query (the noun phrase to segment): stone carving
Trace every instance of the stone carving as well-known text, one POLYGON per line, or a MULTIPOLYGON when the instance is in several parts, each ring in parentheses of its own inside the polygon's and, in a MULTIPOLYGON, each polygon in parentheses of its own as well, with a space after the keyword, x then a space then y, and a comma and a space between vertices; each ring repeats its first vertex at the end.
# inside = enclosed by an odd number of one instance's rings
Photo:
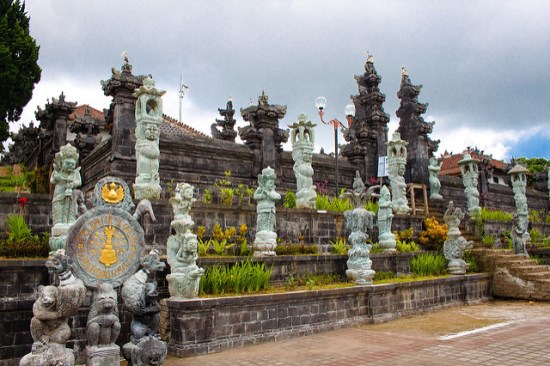
POLYGON ((276 256, 275 252, 277 235, 275 231, 276 215, 275 202, 281 199, 281 195, 275 191, 275 182, 276 176, 274 170, 268 166, 267 168, 263 169, 261 174, 258 175, 258 187, 254 194, 254 199, 257 200, 257 217, 256 236, 253 244, 254 254, 255 257, 270 256, 276 256))
POLYGON ((289 126, 291 128, 292 156, 295 163, 293 169, 295 174, 297 187, 296 200, 296 208, 305 208, 316 209, 316 196, 315 186, 313 183, 312 152, 314 148, 314 127, 317 125, 307 120, 307 114, 299 114, 297 122, 289 126))
POLYGON ((91 366, 118 365, 120 361, 120 347, 114 343, 119 335, 121 327, 118 315, 118 306, 117 293, 110 283, 105 282, 101 284, 94 293, 93 302, 88 317, 86 328, 86 334, 88 346, 86 348, 86 365, 91 366))
POLYGON ((67 239, 67 253, 71 259, 71 268, 78 277, 90 288, 96 288, 100 282, 109 282, 116 288, 136 272, 139 266, 139 255, 144 244, 144 232, 137 219, 148 211, 154 220, 154 215, 148 201, 142 199, 133 215, 128 212, 134 207, 128 186, 124 181, 118 178, 107 177, 100 180, 96 185, 94 191, 94 201, 96 206, 85 213, 75 222, 69 231, 67 239))
POLYGON ((516 208, 513 218, 513 222, 512 237, 514 250, 515 254, 529 256, 527 250, 527 245, 531 239, 528 230, 528 208, 526 194, 527 178, 526 174, 530 171, 528 169, 518 164, 517 163, 508 173, 511 179, 512 187, 516 208))
POLYGON ((59 363, 66 365, 74 365, 75 359, 72 351, 65 348, 65 344, 72 334, 67 320, 76 314, 85 299, 86 289, 82 281, 73 276, 68 267, 68 259, 63 250, 58 250, 52 253, 46 263, 49 272, 59 277, 59 286, 39 286, 39 296, 33 306, 33 317, 31 321, 31 335, 34 341, 31 353, 22 358, 20 365, 27 366, 49 365, 59 363))
MULTIPOLYGON (((165 266, 164 262, 160 261, 160 256, 156 250, 152 250, 149 254, 141 258, 140 262, 142 267, 137 273, 124 282, 121 292, 125 307, 133 314, 131 325, 131 341, 124 345, 122 351, 123 355, 130 364, 135 365, 147 365, 147 363, 142 363, 142 359, 156 359, 158 349, 167 349, 166 343, 160 340, 159 328, 160 318, 160 306, 158 302, 157 281, 149 281, 149 277, 156 272, 164 270, 165 266), (143 347, 144 343, 151 344, 151 347, 143 347)), ((162 364, 163 360, 157 360, 158 364, 162 364)))
POLYGON ((61 147, 60 151, 56 153, 50 182, 55 185, 52 201, 52 213, 53 225, 49 242, 51 250, 64 249, 64 245, 69 228, 76 220, 78 210, 75 210, 75 196, 79 195, 77 189, 81 184, 80 167, 77 167, 78 155, 76 148, 69 144, 61 147))
POLYGON ((163 362, 167 355, 167 347, 166 343, 158 340, 158 339, 150 337, 145 337, 145 339, 137 344, 137 346, 126 350, 126 352, 123 351, 125 357, 128 361, 128 365, 137 366, 158 366, 163 364, 163 362))
POLYGON ((235 142, 235 140, 237 133, 234 128, 236 121, 233 117, 235 113, 233 106, 232 100, 233 99, 229 98, 225 109, 218 108, 219 114, 225 119, 221 120, 216 118, 216 123, 211 125, 211 130, 212 136, 216 139, 235 142))
POLYGON ((406 185, 404 177, 406 163, 407 161, 407 148, 408 142, 401 140, 400 133, 396 132, 392 135, 392 140, 387 142, 388 171, 392 193, 392 199, 393 211, 398 214, 409 214, 411 209, 408 206, 408 201, 406 195, 406 185))
POLYGON ((134 187, 134 197, 137 199, 159 199, 161 191, 159 172, 159 163, 160 151, 159 147, 160 125, 162 122, 162 96, 166 92, 155 88, 155 81, 150 77, 143 79, 143 85, 135 90, 134 96, 137 97, 135 114, 136 118, 136 143, 135 147, 136 153, 136 177, 134 187))
POLYGON ((464 217, 464 212, 459 208, 454 207, 453 201, 450 201, 444 215, 444 219, 448 227, 448 231, 447 238, 443 246, 443 253, 448 262, 448 272, 451 274, 460 275, 465 274, 469 266, 463 259, 464 251, 473 247, 473 241, 467 241, 461 234, 459 227, 461 221, 464 217))
POLYGON ((176 189, 175 197, 170 199, 174 216, 171 226, 175 230, 175 235, 171 235, 168 239, 167 246, 167 261, 170 266, 171 274, 166 276, 169 286, 170 297, 193 298, 198 297, 200 279, 204 273, 204 269, 197 266, 196 261, 198 257, 197 251, 198 245, 197 236, 190 231, 194 224, 189 212, 194 201, 193 194, 194 187, 186 183, 178 183, 176 189))
POLYGON ((396 245, 395 235, 391 232, 392 220, 393 216, 392 211, 392 207, 391 196, 388 188, 384 185, 381 189, 380 194, 378 216, 378 241, 381 247, 383 247, 385 251, 395 251, 396 245))
POLYGON ((352 246, 348 253, 348 257, 346 275, 348 280, 352 280, 359 285, 367 285, 372 284, 372 280, 376 271, 371 269, 372 263, 369 256, 371 245, 366 243, 367 238, 368 240, 367 230, 373 228, 373 218, 374 214, 364 208, 360 207, 353 210, 345 211, 344 215, 346 219, 346 225, 350 230, 349 240, 352 246))
POLYGON ((476 215, 481 212, 481 208, 479 206, 478 176, 478 168, 479 160, 474 158, 468 153, 463 154, 463 159, 457 162, 461 170, 462 177, 465 188, 465 193, 467 200, 467 206, 468 212, 471 216, 476 215))
POLYGON ((358 170, 356 170, 356 175, 353 182, 352 190, 346 190, 342 195, 343 198, 347 198, 351 200, 355 208, 360 207, 365 205, 366 201, 372 194, 373 187, 369 188, 368 192, 358 170))
POLYGON ((430 199, 440 200, 443 198, 439 193, 441 186, 438 176, 438 174, 441 168, 441 163, 439 163, 435 157, 429 158, 429 164, 428 169, 429 173, 430 193, 430 199))

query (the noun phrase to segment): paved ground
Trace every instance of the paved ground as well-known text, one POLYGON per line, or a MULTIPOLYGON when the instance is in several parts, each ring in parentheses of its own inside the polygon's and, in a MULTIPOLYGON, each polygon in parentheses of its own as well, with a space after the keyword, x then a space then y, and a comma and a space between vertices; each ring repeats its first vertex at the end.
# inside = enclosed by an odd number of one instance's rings
POLYGON ((358 326, 279 342, 275 342, 224 351, 220 353, 181 359, 171 357, 166 360, 165 366, 227 366, 275 365, 318 366, 322 365, 343 366, 366 365, 392 366, 397 365, 442 365, 446 366, 463 365, 550 365, 550 303, 492 301, 486 304, 453 308, 397 320, 385 324, 358 326))

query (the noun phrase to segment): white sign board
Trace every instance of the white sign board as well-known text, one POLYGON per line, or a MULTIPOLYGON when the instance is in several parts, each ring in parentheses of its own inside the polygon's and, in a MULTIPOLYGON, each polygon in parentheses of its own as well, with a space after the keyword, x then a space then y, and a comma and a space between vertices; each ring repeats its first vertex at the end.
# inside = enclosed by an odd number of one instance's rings
POLYGON ((382 156, 384 157, 379 157, 378 164, 378 177, 384 177, 388 176, 388 160, 386 156, 382 156))

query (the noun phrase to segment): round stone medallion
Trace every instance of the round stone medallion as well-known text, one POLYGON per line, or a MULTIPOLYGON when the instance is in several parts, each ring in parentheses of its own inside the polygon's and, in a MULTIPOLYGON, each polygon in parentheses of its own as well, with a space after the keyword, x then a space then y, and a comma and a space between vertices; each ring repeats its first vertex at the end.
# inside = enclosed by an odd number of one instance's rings
POLYGON ((139 266, 139 258, 144 239, 144 231, 132 215, 121 209, 110 207, 96 207, 80 217, 71 228, 68 234, 66 245, 67 254, 71 260, 71 267, 76 276, 82 280, 86 286, 96 288, 102 282, 110 282, 115 287, 120 286, 127 278, 135 273, 139 266))

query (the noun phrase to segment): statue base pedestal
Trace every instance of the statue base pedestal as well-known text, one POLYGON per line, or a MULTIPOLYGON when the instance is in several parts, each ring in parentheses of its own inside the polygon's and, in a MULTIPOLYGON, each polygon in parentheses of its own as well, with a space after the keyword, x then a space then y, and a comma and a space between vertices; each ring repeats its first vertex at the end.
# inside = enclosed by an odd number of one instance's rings
POLYGON ((253 256, 256 257, 272 256, 276 256, 275 249, 277 245, 276 240, 278 235, 274 232, 268 231, 261 231, 256 233, 256 237, 252 245, 254 252, 253 256))
POLYGON ((379 244, 383 249, 384 247, 384 252, 395 252, 396 250, 396 246, 395 235, 390 232, 390 233, 383 234, 379 236, 379 244))
POLYGON ((110 346, 86 346, 86 366, 116 366, 120 365, 120 347, 117 345, 110 346))
POLYGON ((375 271, 371 269, 363 269, 361 270, 350 269, 346 270, 346 276, 349 281, 353 281, 358 285, 372 285, 372 281, 374 277, 375 273, 375 271))
POLYGON ((49 365, 60 365, 75 366, 75 359, 73 351, 64 347, 64 345, 51 343, 46 345, 38 341, 33 344, 31 353, 24 356, 20 361, 19 366, 26 366, 49 365))
POLYGON ((198 297, 200 280, 204 272, 205 271, 201 268, 194 273, 187 273, 183 272, 179 273, 173 273, 166 276, 168 283, 169 291, 171 298, 182 299, 190 299, 198 297))
POLYGON ((442 200, 443 198, 443 196, 439 194, 434 194, 430 195, 429 199, 432 200, 442 200))
POLYGON ((137 183, 133 185, 134 197, 136 200, 151 199, 160 199, 161 192, 162 190, 160 184, 150 183, 137 183))
POLYGON ((447 269, 449 274, 456 275, 465 275, 469 266, 464 260, 460 259, 453 259, 449 261, 447 269))

